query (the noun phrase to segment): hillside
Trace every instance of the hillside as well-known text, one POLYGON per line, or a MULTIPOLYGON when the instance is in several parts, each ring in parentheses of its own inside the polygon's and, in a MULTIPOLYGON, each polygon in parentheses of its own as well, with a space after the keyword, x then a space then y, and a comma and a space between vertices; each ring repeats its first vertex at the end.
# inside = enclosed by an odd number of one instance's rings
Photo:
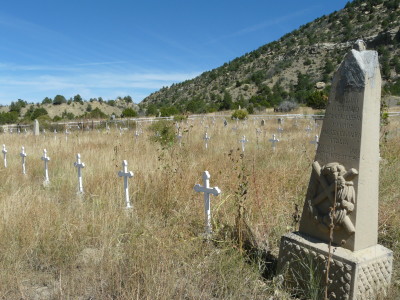
POLYGON ((276 107, 285 100, 294 101, 318 108, 324 106, 329 89, 329 84, 335 70, 345 54, 352 46, 357 39, 362 38, 366 43, 368 49, 375 49, 379 52, 385 94, 400 95, 400 48, 400 15, 399 0, 356 0, 348 3, 343 9, 304 25, 279 39, 231 61, 218 68, 208 71, 193 79, 164 88, 150 95, 139 104, 140 108, 150 114, 155 114, 158 110, 164 115, 180 112, 202 113, 241 107, 246 107, 250 112, 270 107, 276 107))
MULTIPOLYGON (((79 119, 100 119, 109 118, 113 115, 116 117, 133 117, 137 116, 138 106, 131 99, 126 97, 113 100, 104 101, 96 99, 84 100, 78 95, 72 99, 59 102, 49 98, 45 98, 41 104, 28 103, 20 99, 12 103, 8 106, 0 106, 0 125, 14 123, 29 123, 38 118, 43 121, 55 121, 79 119)), ((59 96, 58 94, 55 99, 59 96)))

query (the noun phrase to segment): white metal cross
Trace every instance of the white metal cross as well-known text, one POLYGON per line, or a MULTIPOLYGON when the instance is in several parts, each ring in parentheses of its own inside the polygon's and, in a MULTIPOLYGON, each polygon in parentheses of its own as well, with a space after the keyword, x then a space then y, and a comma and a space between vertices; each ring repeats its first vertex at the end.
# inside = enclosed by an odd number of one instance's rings
POLYGON ((275 134, 273 134, 272 137, 273 138, 268 140, 272 143, 272 147, 274 151, 275 149, 275 145, 276 147, 275 143, 279 142, 279 139, 277 139, 275 134))
POLYGON ((44 162, 45 174, 45 178, 44 183, 45 185, 50 183, 49 179, 48 170, 48 162, 50 161, 50 157, 47 156, 47 151, 45 148, 43 152, 44 153, 42 157, 41 158, 44 162))
POLYGON ((205 141, 205 148, 208 149, 208 139, 209 141, 211 137, 209 137, 207 132, 206 131, 204 138, 203 138, 205 141))
POLYGON ((317 149, 319 141, 319 137, 317 134, 315 137, 315 140, 310 141, 311 144, 315 144, 315 149, 317 149))
POLYGON ((22 159, 22 173, 25 174, 26 174, 25 162, 27 154, 25 152, 25 148, 22 146, 20 155, 22 159))
POLYGON ((310 133, 312 130, 309 124, 306 129, 307 135, 308 137, 310 134, 310 133))
POLYGON ((4 167, 7 168, 7 152, 5 144, 3 144, 3 148, 2 150, 4 162, 4 167))
POLYGON ((183 136, 182 135, 179 130, 178 133, 176 137, 177 138, 179 142, 179 146, 181 146, 181 141, 183 136))
POLYGON ((245 136, 244 134, 242 138, 239 142, 242 144, 242 152, 246 151, 245 150, 245 145, 248 141, 245 136))
POLYGON ((124 189, 126 205, 126 208, 132 208, 129 197, 128 180, 128 178, 132 178, 133 177, 133 173, 132 171, 128 171, 128 164, 126 160, 124 160, 122 164, 123 168, 123 170, 118 172, 118 176, 120 177, 124 177, 124 189))
POLYGON ((68 136, 70 133, 68 130, 68 128, 66 128, 65 132, 65 136, 66 142, 68 140, 68 136))
POLYGON ((204 206, 205 214, 205 227, 206 235, 210 235, 212 232, 211 218, 210 201, 210 194, 217 196, 221 193, 221 190, 217 187, 210 188, 209 179, 210 181, 210 175, 208 171, 203 172, 203 182, 204 186, 197 184, 193 187, 196 192, 203 192, 204 194, 204 200, 205 208, 204 206))
POLYGON ((85 163, 81 162, 81 157, 79 153, 78 153, 76 157, 78 161, 74 162, 74 166, 77 168, 78 172, 78 193, 84 194, 83 193, 83 186, 82 177, 82 173, 81 169, 85 167, 85 163))
POLYGON ((279 135, 279 137, 282 137, 282 133, 284 130, 280 125, 277 130, 277 131, 279 135))

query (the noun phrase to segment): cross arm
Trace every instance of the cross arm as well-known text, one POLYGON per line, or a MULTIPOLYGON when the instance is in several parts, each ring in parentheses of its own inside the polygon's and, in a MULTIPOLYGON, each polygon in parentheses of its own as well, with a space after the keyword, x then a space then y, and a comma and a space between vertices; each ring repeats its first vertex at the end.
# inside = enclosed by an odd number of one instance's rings
POLYGON ((208 188, 204 187, 199 184, 197 184, 194 186, 194 190, 197 192, 202 192, 212 194, 216 196, 218 196, 221 192, 221 190, 217 187, 212 188, 208 188))

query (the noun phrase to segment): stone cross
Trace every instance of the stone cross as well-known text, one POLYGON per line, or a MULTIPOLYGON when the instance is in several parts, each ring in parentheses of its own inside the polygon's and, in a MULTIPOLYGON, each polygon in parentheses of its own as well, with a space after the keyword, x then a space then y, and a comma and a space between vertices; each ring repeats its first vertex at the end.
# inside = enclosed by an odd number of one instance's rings
POLYGON ((320 136, 316 135, 314 140, 310 141, 311 144, 315 144, 315 149, 317 149, 319 141, 319 137, 320 136))
POLYGON ((211 137, 209 137, 207 132, 206 131, 204 138, 203 138, 205 141, 205 148, 208 149, 208 139, 209 141, 211 137))
POLYGON ((282 237, 278 265, 278 270, 294 270, 299 275, 285 274, 294 282, 305 277, 297 258, 307 255, 309 260, 323 265, 314 276, 322 276, 327 284, 327 292, 323 299, 377 299, 390 285, 392 270, 393 252, 378 243, 379 158, 381 79, 377 52, 365 50, 365 43, 357 41, 356 49, 350 50, 337 70, 333 78, 331 89, 314 161, 311 165, 311 174, 299 226, 299 232, 286 234, 282 237))
POLYGON ((82 177, 82 173, 81 169, 85 167, 85 163, 81 162, 81 157, 79 153, 78 153, 76 157, 78 161, 74 162, 74 166, 77 168, 78 172, 78 193, 84 194, 83 193, 83 186, 82 177))
POLYGON ((120 177, 124 177, 124 192, 125 196, 126 208, 128 209, 132 208, 129 197, 128 180, 128 178, 132 178, 134 174, 133 173, 132 171, 128 171, 128 164, 126 160, 124 160, 122 164, 123 168, 123 170, 118 172, 118 176, 120 177))
POLYGON ((2 150, 4 162, 4 167, 7 168, 7 152, 5 144, 3 144, 3 148, 2 150))
POLYGON ((239 142, 242 144, 242 152, 246 151, 245 150, 245 145, 248 141, 245 136, 244 134, 242 138, 239 142))
POLYGON ((210 199, 210 194, 217 196, 221 193, 221 191, 218 187, 210 188, 209 179, 210 181, 210 175, 208 171, 203 172, 203 182, 204 186, 197 184, 193 187, 196 192, 202 192, 204 193, 204 197, 205 223, 205 231, 207 236, 209 236, 212 232, 211 218, 210 199))
POLYGON ((25 162, 27 154, 25 152, 25 148, 22 146, 20 155, 22 160, 22 173, 25 174, 26 174, 25 162))
POLYGON ((272 137, 273 138, 268 140, 272 143, 272 148, 275 152, 275 147, 276 147, 275 143, 279 142, 279 139, 277 139, 275 134, 273 134, 272 137))
POLYGON ((44 184, 46 185, 50 183, 49 179, 48 168, 48 162, 50 161, 50 157, 47 156, 47 151, 45 148, 43 152, 44 153, 42 157, 40 158, 44 161, 44 165, 45 177, 44 184))

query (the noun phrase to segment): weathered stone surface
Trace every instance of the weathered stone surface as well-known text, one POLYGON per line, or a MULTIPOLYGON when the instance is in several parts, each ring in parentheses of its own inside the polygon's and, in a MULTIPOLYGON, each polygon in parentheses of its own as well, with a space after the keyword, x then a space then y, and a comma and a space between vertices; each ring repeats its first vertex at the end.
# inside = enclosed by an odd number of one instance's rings
POLYGON ((36 118, 34 121, 34 129, 33 127, 34 135, 38 136, 36 135, 40 135, 39 124, 38 120, 36 118))
POLYGON ((393 255, 391 251, 377 244, 378 220, 379 156, 379 136, 381 80, 377 52, 365 50, 365 42, 358 40, 335 74, 323 124, 315 159, 312 165, 311 176, 300 223, 299 233, 288 234, 282 238, 278 268, 279 272, 286 274, 288 284, 302 291, 323 288, 326 282, 326 273, 328 270, 328 283, 329 299, 360 300, 375 299, 376 295, 387 289, 391 279, 393 255))
POLYGON ((331 222, 329 215, 329 210, 335 200, 335 181, 340 180, 336 190, 335 227, 333 235, 333 243, 354 251, 377 245, 378 211, 379 146, 379 121, 381 82, 377 52, 352 50, 345 58, 335 75, 323 124, 318 147, 301 220, 300 231, 323 241, 329 242, 329 226, 331 222))
MULTIPOLYGON (((392 270, 393 253, 388 249, 380 245, 375 245, 355 252, 339 247, 333 249, 332 257, 330 265, 330 282, 328 290, 329 299, 352 300, 362 300, 376 299, 376 295, 385 292, 390 283, 392 270)), ((328 258, 329 250, 327 244, 318 240, 299 233, 290 233, 282 237, 280 248, 280 253, 278 271, 286 275, 287 283, 293 287, 300 288, 305 292, 310 286, 309 280, 312 271, 314 273, 314 283, 318 286, 313 286, 314 289, 318 288, 322 291, 324 288, 326 264, 328 258)))

